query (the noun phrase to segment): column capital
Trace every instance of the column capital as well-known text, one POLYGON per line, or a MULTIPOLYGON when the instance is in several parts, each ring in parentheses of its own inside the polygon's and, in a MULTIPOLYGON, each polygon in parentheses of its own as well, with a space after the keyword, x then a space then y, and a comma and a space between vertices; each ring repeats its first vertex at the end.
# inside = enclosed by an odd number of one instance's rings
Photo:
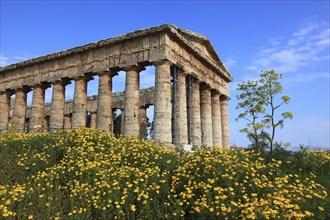
POLYGON ((221 94, 220 97, 221 101, 223 101, 227 100, 227 101, 231 99, 230 97, 224 94, 221 94))
POLYGON ((200 82, 200 88, 202 89, 206 89, 211 90, 212 89, 208 84, 204 82, 200 82))
POLYGON ((216 90, 217 89, 212 89, 211 91, 211 95, 214 96, 219 96, 220 98, 220 91, 216 90))
POLYGON ((23 86, 18 88, 17 87, 16 91, 23 91, 21 92, 27 93, 31 91, 33 89, 29 86, 23 86))
POLYGON ((71 84, 70 79, 68 78, 61 78, 63 79, 52 81, 54 82, 49 82, 52 84, 58 84, 56 85, 60 84, 64 86, 69 85, 67 84, 71 84))
POLYGON ((72 79, 76 81, 79 80, 83 79, 86 83, 89 81, 94 79, 95 78, 91 75, 93 74, 87 74, 85 75, 81 75, 73 77, 72 79))
POLYGON ((37 88, 41 88, 45 90, 46 89, 50 87, 52 85, 50 83, 46 82, 43 82, 36 84, 32 86, 33 89, 37 88))
POLYGON ((104 70, 97 73, 98 76, 109 75, 112 77, 116 76, 117 74, 118 76, 118 70, 113 68, 105 70, 104 70))
POLYGON ((143 65, 135 64, 134 65, 130 65, 122 67, 123 70, 127 72, 128 71, 133 71, 131 70, 138 72, 140 72, 146 69, 145 68, 143 65))
POLYGON ((166 65, 170 66, 174 64, 170 61, 168 60, 161 60, 153 62, 153 65, 157 66, 162 65, 166 65))

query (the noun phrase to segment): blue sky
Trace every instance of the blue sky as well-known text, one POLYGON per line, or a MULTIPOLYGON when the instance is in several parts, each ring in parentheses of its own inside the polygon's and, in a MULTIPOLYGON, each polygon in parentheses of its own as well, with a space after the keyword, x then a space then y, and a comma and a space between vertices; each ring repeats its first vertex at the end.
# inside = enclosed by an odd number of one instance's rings
MULTIPOLYGON (((280 110, 285 111, 293 111, 294 119, 286 122, 284 128, 278 132, 276 140, 284 142, 290 141, 293 147, 302 144, 309 144, 329 149, 329 83, 329 14, 330 8, 328 1, 178 1, 54 1, 1 1, 0 25, 0 60, 2 66, 43 55, 119 35, 136 30, 166 23, 170 23, 189 30, 203 34, 209 39, 234 78, 234 82, 230 84, 230 92, 232 99, 229 104, 231 143, 246 147, 249 143, 244 134, 238 131, 244 127, 244 121, 234 122, 239 112, 234 108, 237 104, 235 87, 237 83, 256 78, 261 70, 274 69, 278 72, 283 74, 283 94, 291 97, 291 103, 280 110)), ((153 73, 154 69, 149 67, 141 76, 141 83, 144 88, 153 83, 153 73)), ((114 79, 114 91, 122 91, 125 75, 122 73, 114 79)), ((97 91, 97 78, 89 83, 88 93, 95 95, 97 91)), ((67 98, 71 98, 73 91, 73 83, 67 89, 67 98)), ((46 100, 50 99, 51 89, 47 89, 46 100)))

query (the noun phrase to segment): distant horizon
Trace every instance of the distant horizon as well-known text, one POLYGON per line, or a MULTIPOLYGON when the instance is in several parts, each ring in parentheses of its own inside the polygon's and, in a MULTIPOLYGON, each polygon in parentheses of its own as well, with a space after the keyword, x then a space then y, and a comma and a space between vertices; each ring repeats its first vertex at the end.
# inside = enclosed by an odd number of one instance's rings
MULTIPOLYGON (((78 1, 61 2, 49 1, 45 2, 33 1, 28 2, 18 1, 0 1, 0 66, 4 66, 97 41, 128 33, 133 31, 163 24, 173 24, 179 27, 201 34, 209 39, 221 59, 235 80, 230 85, 230 95, 229 108, 231 145, 246 146, 250 144, 244 133, 238 132, 246 125, 245 121, 234 122, 240 111, 235 109, 237 104, 236 95, 236 85, 244 81, 257 79, 261 70, 275 69, 275 71, 283 74, 283 95, 291 96, 291 103, 279 109, 279 113, 285 111, 292 111, 295 119, 286 121, 283 129, 278 130, 276 141, 291 142, 291 146, 310 145, 330 150, 330 103, 330 69, 329 65, 330 55, 329 1, 269 1, 261 2, 257 1, 238 2, 195 1, 169 2, 162 1, 150 2, 138 1, 134 2, 78 1), (117 10, 122 8, 126 10, 117 10)), ((154 84, 154 67, 150 66, 141 75, 141 89, 154 84)), ((114 91, 124 91, 125 73, 121 71, 118 76, 114 77, 114 91)), ((88 83, 88 95, 97 95, 97 76, 94 80, 88 83)), ((67 86, 66 99, 72 98, 73 94, 74 83, 67 86)), ((51 89, 46 89, 46 102, 50 100, 51 94, 51 89)), ((148 116, 152 115, 152 108, 148 108, 148 116)), ((31 103, 32 94, 28 93, 28 99, 31 103)))

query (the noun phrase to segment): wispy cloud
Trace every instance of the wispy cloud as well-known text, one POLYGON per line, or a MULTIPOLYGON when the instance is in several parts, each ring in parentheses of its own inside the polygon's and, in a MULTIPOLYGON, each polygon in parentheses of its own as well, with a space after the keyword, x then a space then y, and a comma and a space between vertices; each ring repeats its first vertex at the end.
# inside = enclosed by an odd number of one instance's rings
POLYGON ((230 69, 234 67, 235 67, 238 62, 236 58, 231 56, 227 58, 224 62, 225 66, 229 69, 230 69))
POLYGON ((6 66, 11 64, 24 61, 28 59, 29 59, 29 58, 22 56, 8 56, 1 54, 0 55, 0 67, 6 66))
POLYGON ((256 71, 272 69, 276 69, 277 72, 284 73, 288 73, 295 72, 309 66, 318 64, 318 62, 329 62, 330 31, 328 23, 307 23, 298 30, 290 35, 289 37, 273 38, 269 40, 269 46, 261 48, 247 69, 252 71, 256 71))
POLYGON ((314 73, 298 74, 297 74, 287 77, 286 78, 286 82, 291 82, 295 83, 297 82, 301 83, 305 83, 313 81, 317 79, 329 79, 330 77, 330 73, 328 72, 318 72, 314 73))

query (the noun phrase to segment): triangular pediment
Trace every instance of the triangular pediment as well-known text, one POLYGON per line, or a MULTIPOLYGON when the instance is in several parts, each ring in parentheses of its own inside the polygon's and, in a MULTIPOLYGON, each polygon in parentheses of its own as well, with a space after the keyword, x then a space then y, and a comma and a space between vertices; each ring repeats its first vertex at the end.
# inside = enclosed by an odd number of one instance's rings
POLYGON ((177 27, 178 31, 183 38, 185 38, 186 42, 187 43, 194 47, 194 49, 199 51, 200 53, 204 55, 209 59, 216 65, 225 67, 224 65, 218 56, 215 50, 209 40, 204 36, 181 28, 178 28, 177 27))

